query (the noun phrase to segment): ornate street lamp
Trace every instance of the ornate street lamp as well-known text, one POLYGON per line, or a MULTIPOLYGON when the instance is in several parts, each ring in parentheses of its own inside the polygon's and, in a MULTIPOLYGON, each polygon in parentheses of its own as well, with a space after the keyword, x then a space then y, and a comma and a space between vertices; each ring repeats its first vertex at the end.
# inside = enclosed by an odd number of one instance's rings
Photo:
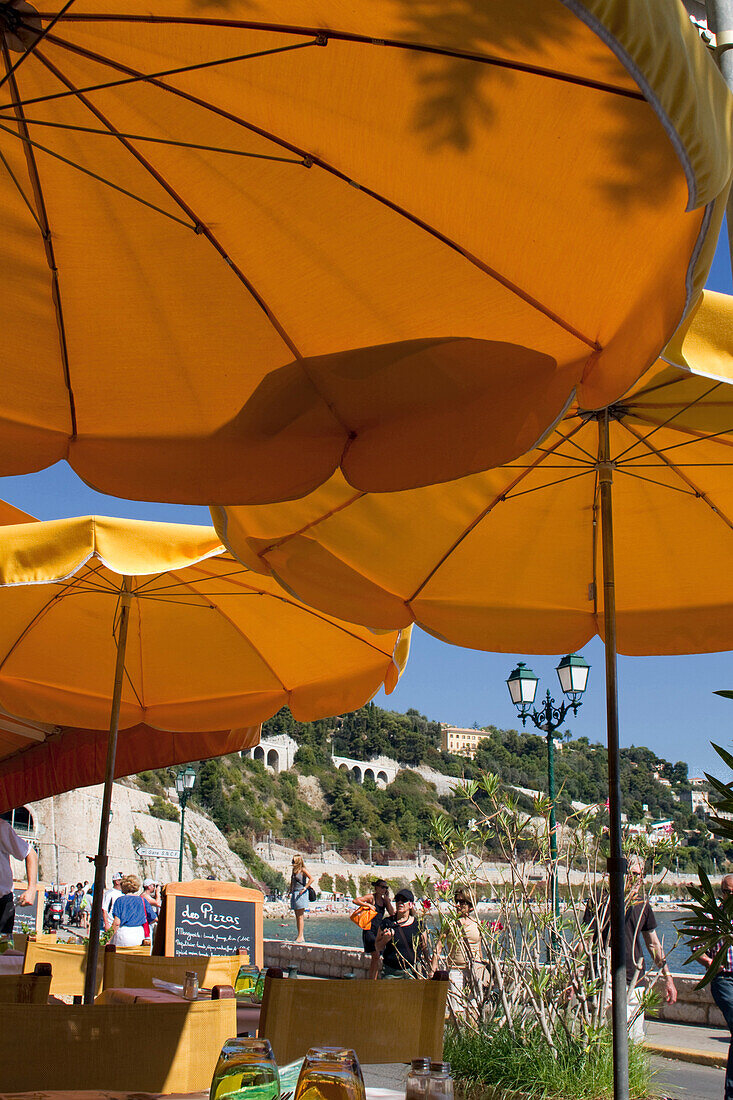
POLYGON ((519 662, 506 681, 512 699, 525 728, 527 719, 531 718, 536 727, 546 733, 548 768, 548 791, 550 803, 550 852, 552 865, 551 880, 551 904, 557 918, 559 918, 559 898, 557 888, 557 833, 555 807, 554 755, 554 738, 570 710, 576 715, 586 688, 590 667, 581 655, 570 654, 563 657, 556 668, 562 691, 569 701, 562 701, 558 707, 548 691, 540 710, 536 709, 533 705, 539 679, 523 662, 519 662))
POLYGON ((194 768, 190 766, 178 772, 175 782, 176 790, 181 808, 181 819, 180 842, 179 857, 178 880, 182 882, 182 875, 184 840, 184 831, 185 811, 188 800, 191 795, 196 782, 196 772, 194 768))

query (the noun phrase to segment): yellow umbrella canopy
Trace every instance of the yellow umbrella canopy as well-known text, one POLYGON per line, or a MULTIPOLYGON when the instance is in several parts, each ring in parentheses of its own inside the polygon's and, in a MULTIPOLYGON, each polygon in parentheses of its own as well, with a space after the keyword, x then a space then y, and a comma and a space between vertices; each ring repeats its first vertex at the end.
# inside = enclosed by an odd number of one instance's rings
MULTIPOLYGON (((0 811, 10 809, 26 802, 103 781, 108 731, 21 719, 8 714, 0 706, 0 811)), ((259 724, 222 729, 198 730, 191 732, 154 730, 144 722, 123 729, 117 743, 114 771, 114 778, 151 768, 163 767, 241 750, 258 742, 260 729, 259 724)), ((0 526, 37 522, 34 518, 4 501, 0 501, 0 526)))
POLYGON ((340 622, 302 605, 270 579, 250 573, 225 553, 213 528, 94 517, 5 526, 0 543, 0 706, 11 714, 35 721, 107 729, 117 647, 112 625, 123 601, 129 602, 129 622, 119 724, 123 729, 143 722, 160 730, 194 732, 258 724, 287 704, 303 722, 360 706, 382 686, 393 687, 407 653, 396 632, 376 632, 340 622))
MULTIPOLYGON (((376 627, 403 627, 412 621, 440 638, 459 645, 494 651, 560 652, 577 649, 597 633, 604 634, 599 523, 599 423, 596 416, 574 406, 541 447, 502 468, 438 486, 394 494, 361 494, 338 477, 303 500, 281 505, 214 511, 221 538, 243 562, 270 572, 304 600, 332 613, 376 627)), ((733 649, 733 336, 733 299, 706 291, 696 315, 664 353, 675 366, 659 362, 610 413, 610 462, 613 484, 618 651, 628 654, 676 654, 733 649)))
MULTIPOLYGON (((391 690, 407 657, 408 635, 348 626, 299 603, 266 578, 254 577, 226 555, 212 528, 92 517, 7 526, 0 541, 0 708, 22 719, 109 730, 91 928, 100 927, 113 777, 119 729, 144 724, 165 730, 193 732, 260 723, 287 702, 298 719, 307 720, 360 706, 383 685, 391 690)), ((89 938, 85 1002, 93 1001, 99 938, 89 938)), ((55 766, 56 758, 40 761, 41 770, 55 766)), ((86 754, 96 753, 96 742, 85 742, 86 754)), ((84 769, 71 767, 66 774, 72 778, 84 769)), ((212 741, 202 736, 202 753, 212 741)))
POLYGON ((153 11, 145 0, 51 0, 38 12, 24 0, 0 2, 0 194, 4 223, 0 269, 4 380, 0 401, 0 474, 24 473, 66 458, 89 484, 118 496, 186 502, 265 503, 308 493, 341 468, 346 481, 368 491, 409 488, 489 468, 534 446, 577 389, 581 405, 595 408, 619 397, 656 358, 704 285, 731 173, 731 97, 678 0, 515 0, 510 4, 472 0, 448 8, 406 0, 284 0, 261 8, 240 0, 209 8, 196 0, 168 0, 153 11))

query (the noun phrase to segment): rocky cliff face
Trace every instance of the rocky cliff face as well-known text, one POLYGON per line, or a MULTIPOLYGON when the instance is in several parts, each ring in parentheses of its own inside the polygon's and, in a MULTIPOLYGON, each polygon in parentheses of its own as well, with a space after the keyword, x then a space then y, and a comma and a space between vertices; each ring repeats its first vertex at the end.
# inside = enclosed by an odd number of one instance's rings
MULTIPOLYGON (((28 804, 36 829, 41 879, 46 882, 93 881, 95 867, 85 857, 95 855, 97 848, 103 786, 97 785, 28 804)), ((180 823, 153 818, 148 812, 152 795, 116 782, 113 792, 110 828, 108 872, 117 871, 155 878, 163 883, 177 880, 178 860, 145 858, 137 855, 138 846, 179 851, 180 823)), ((186 811, 183 880, 212 875, 218 880, 251 883, 245 863, 228 847, 226 839, 213 822, 189 807, 186 811)), ((15 864, 14 871, 22 881, 25 872, 23 864, 15 864)), ((176 796, 172 794, 172 804, 178 806, 176 796)))

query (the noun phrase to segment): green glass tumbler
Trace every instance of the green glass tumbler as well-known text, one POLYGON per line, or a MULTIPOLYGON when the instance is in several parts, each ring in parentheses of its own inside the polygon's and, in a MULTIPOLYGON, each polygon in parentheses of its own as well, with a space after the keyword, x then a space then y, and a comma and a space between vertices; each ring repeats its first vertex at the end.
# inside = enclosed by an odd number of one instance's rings
POLYGON ((227 1040, 219 1057, 210 1088, 209 1100, 223 1100, 227 1098, 234 1100, 279 1100, 280 1086, 278 1068, 269 1040, 241 1037, 235 1037, 227 1040))

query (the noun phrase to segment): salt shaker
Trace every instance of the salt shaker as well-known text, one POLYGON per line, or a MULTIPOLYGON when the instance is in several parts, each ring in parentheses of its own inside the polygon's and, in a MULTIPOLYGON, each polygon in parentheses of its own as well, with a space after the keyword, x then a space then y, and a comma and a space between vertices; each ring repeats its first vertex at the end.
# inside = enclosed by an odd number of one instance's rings
POLYGON ((405 1100, 426 1100, 431 1068, 430 1058, 418 1058, 412 1060, 410 1071, 406 1079, 406 1085, 405 1100))
POLYGON ((431 1062, 427 1094, 428 1100, 454 1100, 454 1085, 449 1062, 431 1062))
POLYGON ((198 997, 199 987, 199 983, 198 974, 194 971, 186 971, 183 987, 183 998, 190 1001, 196 1001, 198 997))

